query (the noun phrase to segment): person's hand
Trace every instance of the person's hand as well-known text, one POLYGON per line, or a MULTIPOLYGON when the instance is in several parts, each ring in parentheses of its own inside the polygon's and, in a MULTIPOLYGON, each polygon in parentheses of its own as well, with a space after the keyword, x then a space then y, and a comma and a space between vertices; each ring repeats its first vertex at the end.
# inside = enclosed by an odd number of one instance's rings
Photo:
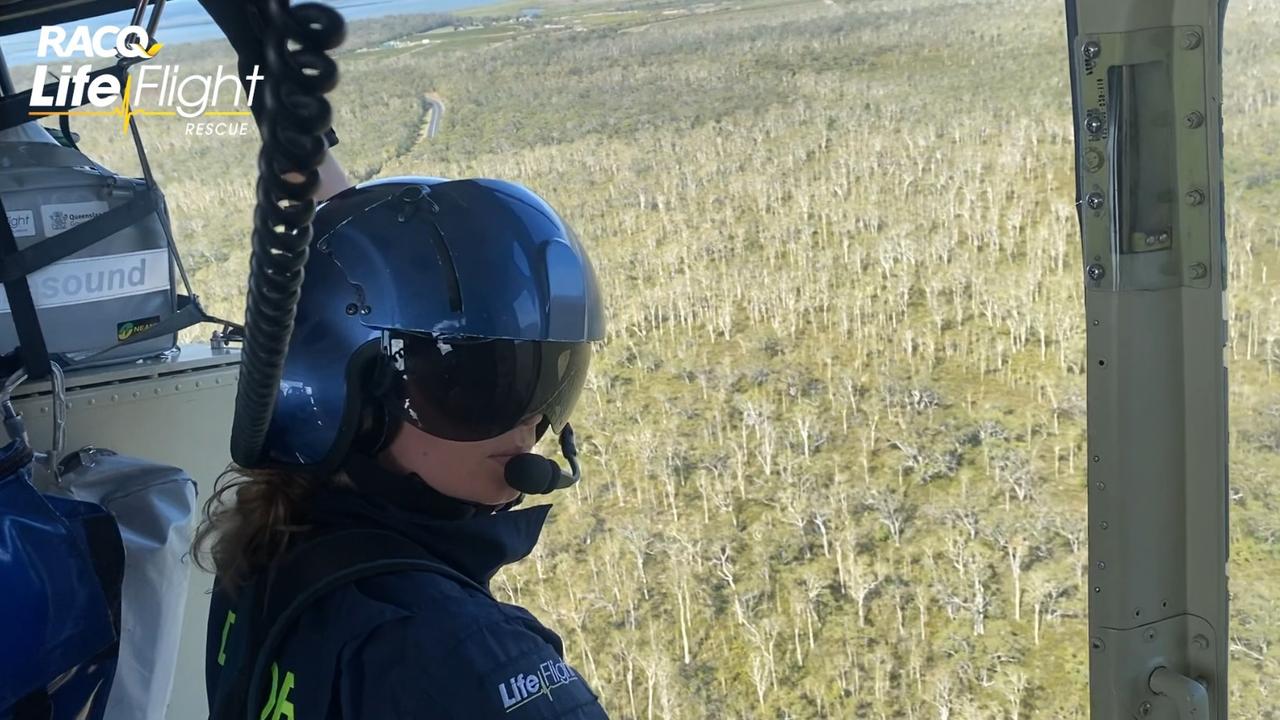
MULTIPOLYGON (((320 181, 315 193, 314 198, 317 203, 322 202, 330 197, 347 188, 353 186, 345 171, 331 152, 326 152, 324 160, 317 169, 320 181)), ((301 175, 294 173, 288 173, 283 176, 293 182, 299 182, 303 179, 301 175)))

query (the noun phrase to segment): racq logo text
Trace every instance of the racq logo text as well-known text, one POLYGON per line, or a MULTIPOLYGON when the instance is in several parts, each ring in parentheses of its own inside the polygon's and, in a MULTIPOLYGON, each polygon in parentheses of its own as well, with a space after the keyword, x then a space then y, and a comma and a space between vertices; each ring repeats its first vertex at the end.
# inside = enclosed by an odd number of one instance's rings
POLYGON ((145 28, 134 25, 120 27, 108 25, 93 30, 83 25, 70 30, 61 26, 42 26, 36 55, 46 63, 36 65, 29 114, 36 117, 64 115, 117 116, 122 118, 122 130, 127 129, 129 118, 136 115, 172 116, 187 120, 187 134, 230 136, 247 134, 249 123, 243 120, 209 120, 213 117, 238 118, 247 117, 258 83, 263 77, 256 66, 243 85, 235 72, 228 72, 220 65, 213 74, 184 74, 180 66, 143 63, 137 66, 122 84, 120 77, 109 74, 93 75, 92 60, 121 58, 150 59, 155 57, 163 45, 152 42, 145 28), (83 62, 52 63, 54 59, 83 62), (81 109, 58 110, 69 106, 81 109))

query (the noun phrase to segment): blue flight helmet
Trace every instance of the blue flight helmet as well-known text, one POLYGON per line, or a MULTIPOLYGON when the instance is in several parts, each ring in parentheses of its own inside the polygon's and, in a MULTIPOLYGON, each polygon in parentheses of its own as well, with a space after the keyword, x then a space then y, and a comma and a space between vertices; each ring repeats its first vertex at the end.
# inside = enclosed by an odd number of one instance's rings
POLYGON ((338 193, 318 207, 295 322, 265 447, 270 464, 324 471, 338 467, 353 446, 374 451, 386 441, 390 422, 405 421, 431 434, 451 440, 472 441, 495 437, 540 413, 539 439, 549 426, 560 433, 581 391, 591 356, 590 343, 605 338, 603 304, 594 270, 577 236, 545 201, 519 184, 491 179, 446 180, 426 177, 399 177, 366 182, 338 193), (370 434, 380 436, 369 448, 370 434))

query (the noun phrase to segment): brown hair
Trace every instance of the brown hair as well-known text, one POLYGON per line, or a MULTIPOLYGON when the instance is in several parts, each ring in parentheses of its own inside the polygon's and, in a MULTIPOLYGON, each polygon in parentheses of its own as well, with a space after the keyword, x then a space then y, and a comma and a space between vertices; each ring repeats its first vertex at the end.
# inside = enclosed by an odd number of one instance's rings
MULTIPOLYGON (((233 463, 215 480, 214 491, 204 505, 203 518, 193 537, 192 556, 197 567, 219 575, 220 586, 231 593, 282 555, 293 536, 308 529, 306 509, 315 493, 327 487, 354 488, 354 483, 342 469, 324 475, 299 469, 277 468, 244 468, 233 463)), ((349 449, 376 454, 398 426, 390 422, 381 405, 370 406, 366 397, 366 405, 361 409, 358 429, 349 449)))
POLYGON ((342 471, 328 477, 281 469, 250 469, 232 465, 217 478, 214 491, 204 505, 204 516, 193 538, 192 555, 197 567, 216 573, 222 586, 231 592, 268 566, 284 552, 292 536, 307 529, 305 508, 314 493, 325 486, 350 486, 351 482, 342 471))

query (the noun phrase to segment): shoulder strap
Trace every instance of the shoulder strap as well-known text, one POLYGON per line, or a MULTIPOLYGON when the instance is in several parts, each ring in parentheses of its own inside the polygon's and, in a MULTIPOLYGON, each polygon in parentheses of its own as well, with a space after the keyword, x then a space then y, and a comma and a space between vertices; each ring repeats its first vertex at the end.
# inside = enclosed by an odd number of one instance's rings
POLYGON ((159 203, 157 191, 138 181, 132 181, 134 193, 127 202, 60 233, 21 250, 6 250, 3 265, 0 269, 0 282, 6 283, 24 278, 35 272, 135 225, 149 215, 155 213, 159 203))
MULTIPOLYGON (((45 378, 50 372, 50 360, 44 335, 41 329, 32 293, 26 275, 11 279, 1 280, 19 342, 18 353, 22 367, 26 370, 29 379, 36 380, 45 378)), ((19 248, 8 221, 0 223, 0 265, 7 265, 11 258, 19 254, 19 248)), ((3 201, 0 199, 0 215, 7 215, 3 201)), ((5 368, 6 373, 12 372, 17 368, 5 368)))
POLYGON ((462 586, 492 597, 486 588, 442 563, 419 545, 399 535, 383 530, 361 529, 329 534, 304 544, 286 556, 273 571, 255 583, 255 591, 246 594, 261 612, 255 613, 248 629, 249 642, 233 678, 223 682, 210 720, 259 720, 255 706, 262 696, 263 684, 280 642, 303 610, 323 595, 341 586, 366 577, 405 571, 429 572, 446 577, 462 586))

